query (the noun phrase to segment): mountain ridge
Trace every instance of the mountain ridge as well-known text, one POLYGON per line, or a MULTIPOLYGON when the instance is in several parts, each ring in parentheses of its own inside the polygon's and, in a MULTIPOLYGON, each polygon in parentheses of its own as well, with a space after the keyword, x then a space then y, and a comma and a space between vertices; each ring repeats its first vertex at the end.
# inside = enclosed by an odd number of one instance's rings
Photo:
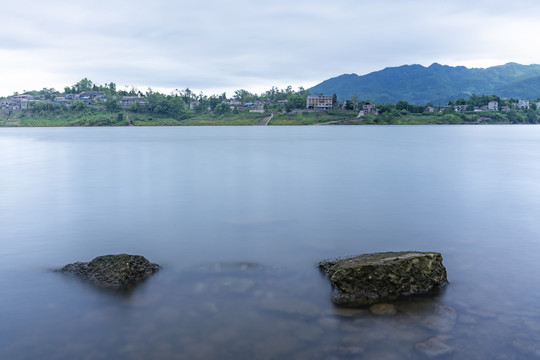
POLYGON ((350 99, 355 94, 362 100, 369 100, 378 103, 395 103, 402 100, 415 104, 424 104, 431 103, 435 105, 440 105, 462 97, 466 98, 473 94, 480 95, 495 95, 505 98, 516 98, 537 99, 540 94, 540 64, 523 65, 513 62, 486 68, 468 68, 464 66, 455 66, 443 65, 436 62, 427 67, 417 64, 405 65, 390 67, 360 76, 354 73, 344 74, 326 80, 309 89, 312 94, 322 93, 328 95, 335 93, 340 100, 350 99))

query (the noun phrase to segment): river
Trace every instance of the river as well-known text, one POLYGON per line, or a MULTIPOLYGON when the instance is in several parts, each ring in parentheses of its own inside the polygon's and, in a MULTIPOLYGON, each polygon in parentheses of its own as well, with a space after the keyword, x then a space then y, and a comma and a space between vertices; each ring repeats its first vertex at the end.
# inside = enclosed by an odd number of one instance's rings
POLYGON ((423 357, 420 345, 433 338, 444 345, 450 359, 535 359, 540 357, 540 289, 538 285, 540 242, 540 126, 402 126, 244 127, 4 128, 0 132, 0 283, 2 290, 0 313, 0 359, 414 359, 423 357), (319 260, 350 255, 393 250, 441 251, 450 284, 437 296, 400 302, 396 316, 375 316, 365 309, 344 310, 332 306, 330 283, 316 270, 319 260), (141 254, 164 268, 130 294, 108 293, 50 270, 74 262, 114 253, 141 254))

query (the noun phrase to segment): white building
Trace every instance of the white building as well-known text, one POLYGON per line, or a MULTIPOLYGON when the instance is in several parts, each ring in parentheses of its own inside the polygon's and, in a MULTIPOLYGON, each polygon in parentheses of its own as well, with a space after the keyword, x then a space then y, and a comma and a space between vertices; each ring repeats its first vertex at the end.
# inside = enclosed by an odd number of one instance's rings
POLYGON ((516 102, 516 108, 521 109, 529 109, 530 105, 529 104, 529 100, 519 100, 517 104, 516 102))
POLYGON ((139 105, 143 105, 146 103, 144 97, 132 96, 123 96, 118 102, 119 105, 123 107, 128 107, 136 104, 137 103, 141 104, 139 105))
POLYGON ((488 110, 493 111, 498 111, 498 102, 496 101, 490 101, 488 104, 488 110))

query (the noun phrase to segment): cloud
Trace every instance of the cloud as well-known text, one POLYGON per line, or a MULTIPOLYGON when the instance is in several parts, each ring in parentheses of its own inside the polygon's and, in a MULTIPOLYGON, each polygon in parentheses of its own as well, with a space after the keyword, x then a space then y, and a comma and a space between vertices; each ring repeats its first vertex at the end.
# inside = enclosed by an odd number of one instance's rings
POLYGON ((120 85, 169 89, 190 87, 196 91, 233 91, 240 88, 261 92, 273 86, 312 86, 325 79, 345 73, 363 74, 390 66, 415 63, 426 65, 436 62, 452 65, 489 66, 510 61, 530 63, 539 58, 535 37, 540 28, 535 18, 540 8, 536 1, 516 0, 509 6, 500 0, 475 2, 423 0, 410 2, 391 0, 376 2, 337 0, 331 2, 314 0, 260 2, 243 0, 232 3, 210 0, 203 3, 157 0, 151 2, 135 0, 129 2, 96 0, 91 3, 69 2, 56 0, 45 2, 30 0, 22 6, 13 2, 3 5, 4 20, 0 25, 0 65, 8 75, 0 83, 0 95, 42 86, 64 87, 86 77, 99 84, 112 81, 120 85))

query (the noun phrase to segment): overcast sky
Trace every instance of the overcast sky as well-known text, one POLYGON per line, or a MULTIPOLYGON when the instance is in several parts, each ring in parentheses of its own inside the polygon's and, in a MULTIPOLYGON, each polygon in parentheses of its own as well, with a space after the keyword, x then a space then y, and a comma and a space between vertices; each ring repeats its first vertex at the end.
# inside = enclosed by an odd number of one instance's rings
POLYGON ((165 92, 187 88, 210 95, 225 92, 230 96, 237 88, 259 93, 276 86, 311 87, 326 79, 346 73, 362 75, 388 67, 409 64, 429 65, 435 62, 452 66, 485 67, 512 62, 525 64, 540 63, 540 0, 501 1, 497 0, 421 0, 417 1, 395 0, 329 0, 219 1, 215 0, 197 1, 136 0, 44 1, 27 0, 23 2, 10 1, 2 4, 0 26, 0 95, 52 87, 62 90, 85 77, 98 84, 115 82, 118 88, 135 86, 144 92, 148 87, 165 92))

